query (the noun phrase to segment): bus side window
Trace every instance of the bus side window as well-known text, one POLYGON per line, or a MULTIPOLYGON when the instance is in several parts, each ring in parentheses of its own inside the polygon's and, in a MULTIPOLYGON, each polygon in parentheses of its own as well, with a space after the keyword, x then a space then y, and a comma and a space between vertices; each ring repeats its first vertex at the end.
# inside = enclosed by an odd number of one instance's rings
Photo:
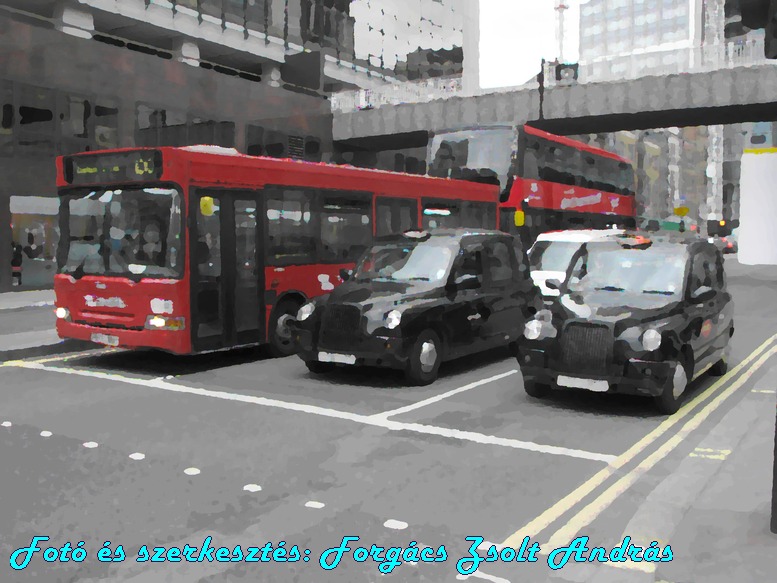
POLYGON ((346 263, 355 262, 358 258, 369 246, 372 240, 372 208, 370 195, 366 195, 347 192, 323 192, 321 202, 322 215, 321 220, 321 260, 325 262, 346 263))
POLYGON ((460 226, 464 227, 492 229, 496 228, 496 205, 492 203, 470 202, 464 202, 462 205, 461 222, 460 226))
POLYGON ((435 201, 426 199, 423 203, 422 229, 449 228, 457 228, 462 226, 462 213, 460 204, 446 200, 435 201))
POLYGON ((527 136, 527 142, 523 160, 523 172, 522 178, 530 180, 538 180, 540 177, 541 146, 539 140, 531 136, 527 136))
POLYGON ((596 160, 593 155, 583 152, 581 158, 581 170, 578 183, 578 186, 585 188, 593 188, 596 181, 596 174, 597 170, 596 165, 596 160))
POLYGON ((417 228, 417 219, 418 205, 417 200, 382 197, 376 198, 376 236, 381 237, 392 234, 399 234, 417 228))
POLYGON ((268 187, 266 198, 267 234, 266 257, 268 264, 273 266, 307 264, 315 262, 319 235, 316 231, 317 218, 312 211, 312 192, 288 187, 268 187))

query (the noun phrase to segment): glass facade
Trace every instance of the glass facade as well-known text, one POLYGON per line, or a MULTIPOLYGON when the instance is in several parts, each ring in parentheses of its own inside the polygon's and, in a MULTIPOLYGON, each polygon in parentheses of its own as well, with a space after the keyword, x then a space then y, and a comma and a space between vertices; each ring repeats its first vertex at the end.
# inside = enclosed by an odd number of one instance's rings
POLYGON ((691 40, 691 18, 696 0, 592 0, 581 7, 580 18, 580 53, 582 62, 599 58, 631 54, 635 49, 642 50, 666 44, 691 40))

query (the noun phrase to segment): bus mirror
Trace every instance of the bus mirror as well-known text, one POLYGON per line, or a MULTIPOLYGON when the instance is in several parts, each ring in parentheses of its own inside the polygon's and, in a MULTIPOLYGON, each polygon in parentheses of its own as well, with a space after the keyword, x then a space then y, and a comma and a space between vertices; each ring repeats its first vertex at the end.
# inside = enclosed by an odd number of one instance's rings
POLYGON ((340 270, 340 277, 343 282, 347 281, 351 278, 352 274, 352 271, 344 268, 340 270))
POLYGON ((525 212, 520 210, 516 210, 515 213, 514 219, 514 223, 516 227, 521 227, 525 225, 525 212))
POLYGON ((200 197, 200 212, 203 216, 208 217, 213 216, 214 212, 214 199, 208 196, 200 197))

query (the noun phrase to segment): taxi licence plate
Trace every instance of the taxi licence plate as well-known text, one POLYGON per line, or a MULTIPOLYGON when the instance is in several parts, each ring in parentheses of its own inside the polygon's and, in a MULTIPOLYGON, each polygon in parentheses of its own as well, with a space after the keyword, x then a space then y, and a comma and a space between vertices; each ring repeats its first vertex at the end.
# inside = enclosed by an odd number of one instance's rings
POLYGON ((116 336, 108 335, 100 333, 92 333, 91 336, 91 341, 95 343, 114 347, 119 345, 119 338, 116 336))
POLYGON ((318 352, 318 360, 321 362, 332 363, 347 364, 352 365, 356 363, 356 357, 353 355, 330 353, 324 352, 318 352))
POLYGON ((609 384, 607 380, 586 379, 560 375, 557 379, 557 384, 563 387, 584 389, 595 392, 607 392, 609 389, 609 384))

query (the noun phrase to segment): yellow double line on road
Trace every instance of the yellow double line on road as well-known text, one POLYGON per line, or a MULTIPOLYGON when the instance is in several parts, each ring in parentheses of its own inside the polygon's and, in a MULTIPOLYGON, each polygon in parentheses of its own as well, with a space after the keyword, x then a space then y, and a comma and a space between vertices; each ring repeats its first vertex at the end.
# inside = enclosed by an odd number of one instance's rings
POLYGON ((544 549, 552 549, 567 545, 584 528, 589 525, 607 508, 642 476, 673 450, 761 367, 777 352, 777 346, 772 346, 777 340, 777 333, 762 344, 742 362, 695 399, 687 404, 607 466, 569 494, 506 539, 501 545, 516 548, 526 536, 534 538, 582 501, 617 472, 708 400, 707 405, 699 411, 659 448, 582 509, 551 537, 549 543, 540 546, 544 549), (748 368, 736 381, 720 392, 725 386, 745 368, 748 368))

